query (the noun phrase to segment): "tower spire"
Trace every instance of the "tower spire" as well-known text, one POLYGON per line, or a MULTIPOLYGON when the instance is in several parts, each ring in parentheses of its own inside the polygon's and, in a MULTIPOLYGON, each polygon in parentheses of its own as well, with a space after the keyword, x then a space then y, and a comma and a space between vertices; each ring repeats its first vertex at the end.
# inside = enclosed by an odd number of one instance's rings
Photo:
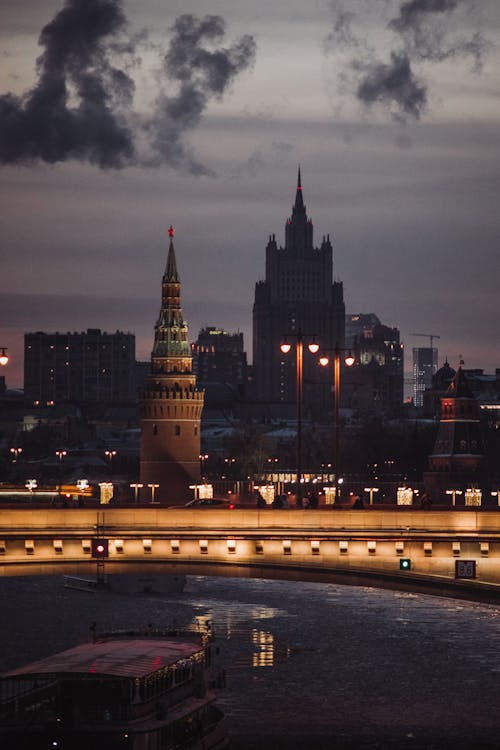
POLYGON ((177 268, 174 246, 173 242, 174 232, 173 226, 171 224, 168 232, 170 240, 166 267, 163 279, 164 283, 170 282, 171 283, 179 283, 179 278, 177 268))
POLYGON ((294 209, 294 212, 298 210, 303 212, 305 209, 302 192, 301 177, 301 169, 299 164, 298 171, 296 194, 294 209))

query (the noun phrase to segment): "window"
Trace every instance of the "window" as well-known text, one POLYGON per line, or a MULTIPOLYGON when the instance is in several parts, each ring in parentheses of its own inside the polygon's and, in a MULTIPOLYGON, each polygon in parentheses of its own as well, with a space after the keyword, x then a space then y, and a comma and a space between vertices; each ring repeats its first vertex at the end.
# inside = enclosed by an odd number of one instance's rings
POLYGON ((157 424, 154 424, 153 427, 153 435, 157 435, 158 433, 158 428, 157 424))
POLYGON ((181 433, 181 429, 180 425, 175 425, 175 430, 174 434, 177 436, 179 436, 181 433))

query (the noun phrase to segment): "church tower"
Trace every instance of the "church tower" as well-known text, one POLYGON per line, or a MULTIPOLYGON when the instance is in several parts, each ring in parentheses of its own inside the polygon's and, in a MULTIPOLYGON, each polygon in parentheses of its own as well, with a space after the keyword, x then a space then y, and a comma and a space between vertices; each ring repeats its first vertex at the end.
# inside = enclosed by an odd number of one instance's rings
POLYGON ((143 498, 153 497, 161 503, 169 505, 184 503, 193 496, 188 486, 200 481, 200 426, 204 395, 196 386, 196 377, 193 372, 191 350, 188 340, 188 328, 183 316, 180 300, 180 286, 173 241, 174 231, 171 225, 169 232, 170 241, 166 266, 162 281, 162 301, 159 316, 155 326, 154 344, 151 356, 151 372, 141 395, 140 405, 141 425, 140 468, 140 480, 144 485, 143 498), (146 491, 148 485, 154 485, 150 495, 146 491))

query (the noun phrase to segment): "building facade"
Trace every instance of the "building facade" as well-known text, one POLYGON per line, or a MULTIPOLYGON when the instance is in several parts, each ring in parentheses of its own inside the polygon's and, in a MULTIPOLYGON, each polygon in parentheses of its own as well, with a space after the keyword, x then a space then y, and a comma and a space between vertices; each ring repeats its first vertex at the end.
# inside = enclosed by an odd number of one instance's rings
POLYGON ((422 408, 424 401, 423 395, 425 390, 432 388, 433 377, 437 371, 438 361, 438 350, 434 347, 418 347, 413 349, 413 395, 414 405, 418 408, 422 408))
POLYGON ((243 332, 230 333, 220 328, 210 326, 200 330, 197 340, 191 345, 193 358, 193 370, 196 375, 198 386, 205 388, 212 384, 223 384, 237 392, 243 392, 247 379, 247 356, 244 350, 243 332))
POLYGON ((374 313, 350 315, 346 316, 346 348, 350 350, 355 359, 355 365, 345 369, 342 382, 342 401, 343 405, 361 414, 394 417, 400 416, 404 394, 404 347, 400 340, 400 333, 397 328, 383 325, 374 313))
POLYGON ((193 372, 191 348, 188 339, 188 327, 184 319, 180 301, 180 280, 178 275, 173 240, 174 232, 171 226, 169 232, 170 240, 166 266, 162 281, 162 299, 160 312, 155 327, 154 343, 151 358, 151 372, 141 393, 140 406, 141 430, 140 457, 140 482, 144 485, 143 498, 148 499, 147 487, 152 491, 149 497, 167 505, 181 504, 194 496, 189 486, 200 481, 200 425, 204 399, 202 391, 197 388, 196 377, 193 372))
POLYGON ((89 329, 81 333, 50 333, 38 332, 26 333, 24 339, 24 394, 34 402, 42 404, 55 403, 62 401, 85 402, 120 402, 135 401, 137 397, 135 373, 135 335, 118 331, 112 335, 97 329, 89 329))
POLYGON ((256 400, 263 402, 294 402, 296 398, 296 362, 292 352, 285 357, 280 350, 284 335, 289 336, 293 348, 298 336, 303 337, 304 345, 303 376, 303 416, 319 419, 332 409, 332 372, 318 366, 317 358, 308 354, 306 345, 315 338, 322 351, 331 351, 336 345, 344 346, 345 314, 342 282, 333 281, 333 251, 329 236, 323 236, 320 247, 313 247, 313 223, 306 213, 299 169, 295 200, 291 216, 285 224, 285 247, 279 246, 274 235, 270 236, 266 250, 266 267, 265 280, 256 283, 253 311, 253 384, 256 400))

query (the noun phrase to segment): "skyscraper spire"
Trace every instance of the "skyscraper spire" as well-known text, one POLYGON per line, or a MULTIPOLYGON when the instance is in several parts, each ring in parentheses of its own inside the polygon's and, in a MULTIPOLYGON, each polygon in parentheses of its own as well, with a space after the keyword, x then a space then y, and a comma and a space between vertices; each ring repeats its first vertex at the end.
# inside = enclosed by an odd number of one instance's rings
POLYGON ((305 208, 303 200, 301 180, 301 170, 299 164, 298 172, 296 194, 295 203, 293 212, 294 214, 298 211, 305 212, 305 208))

